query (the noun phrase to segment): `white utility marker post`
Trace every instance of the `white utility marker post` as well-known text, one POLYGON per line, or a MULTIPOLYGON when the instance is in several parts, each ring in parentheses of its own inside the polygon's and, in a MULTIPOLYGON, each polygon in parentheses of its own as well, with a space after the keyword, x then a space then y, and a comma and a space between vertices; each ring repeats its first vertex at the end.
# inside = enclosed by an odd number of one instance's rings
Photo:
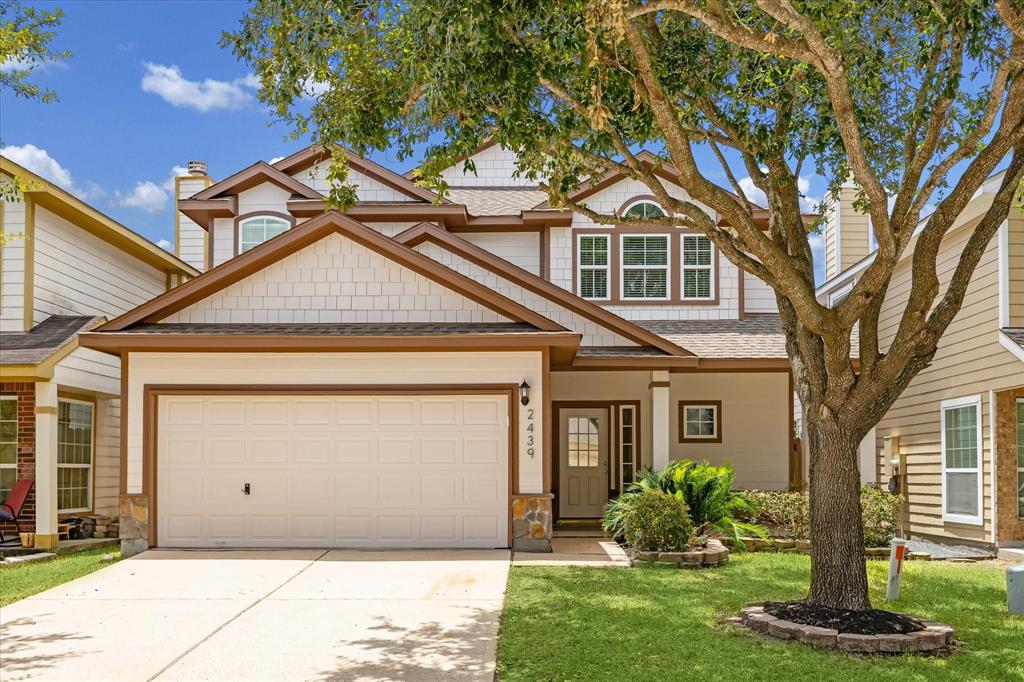
POLYGON ((889 570, 886 599, 890 601, 894 601, 898 600, 900 596, 902 567, 906 551, 906 540, 898 538, 892 538, 891 543, 889 570))

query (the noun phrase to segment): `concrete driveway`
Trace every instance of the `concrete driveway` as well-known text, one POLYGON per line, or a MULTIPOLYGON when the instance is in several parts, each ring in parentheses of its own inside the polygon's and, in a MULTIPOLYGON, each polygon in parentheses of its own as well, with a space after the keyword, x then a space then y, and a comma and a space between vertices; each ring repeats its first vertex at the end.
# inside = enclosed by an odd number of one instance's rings
POLYGON ((509 566, 509 551, 452 550, 360 551, 287 550, 283 551, 151 551, 0 609, 0 680, 374 680, 493 679, 497 631, 509 566))

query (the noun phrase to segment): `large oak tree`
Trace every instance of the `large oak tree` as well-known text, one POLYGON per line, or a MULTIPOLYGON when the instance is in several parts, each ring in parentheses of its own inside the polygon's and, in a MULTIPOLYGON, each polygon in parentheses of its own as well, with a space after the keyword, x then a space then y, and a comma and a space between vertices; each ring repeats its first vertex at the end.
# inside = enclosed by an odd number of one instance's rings
MULTIPOLYGON (((853 610, 869 608, 859 504, 858 444, 934 354, 943 333, 958 311, 978 260, 1007 214, 1024 170, 1024 19, 1021 0, 510 0, 254 0, 239 29, 224 40, 261 78, 261 98, 300 135, 310 133, 323 144, 340 143, 360 153, 389 147, 404 156, 427 144, 419 181, 443 192, 439 171, 492 136, 519 155, 520 173, 546 182, 552 202, 604 223, 684 227, 704 232, 729 260, 774 287, 809 439, 812 571, 809 601, 853 610), (832 309, 816 301, 812 252, 801 208, 800 175, 812 171, 833 181, 832 189, 851 179, 860 187, 859 206, 870 215, 879 248, 848 297, 832 309), (597 212, 568 198, 584 179, 611 171, 641 181, 671 214, 669 218, 633 218, 597 212), (981 184, 1000 168, 1006 172, 989 210, 974 227, 947 288, 940 287, 935 262, 942 239, 981 184), (913 241, 912 286, 896 335, 883 346, 878 334, 880 309, 896 265, 913 241), (677 199, 636 152, 650 146, 678 171, 680 183, 693 201, 677 199), (737 177, 747 177, 767 196, 768 229, 762 229, 737 177), (722 229, 695 202, 711 207, 732 226, 722 229), (851 334, 856 329, 861 342, 851 358, 851 334)), ((354 200, 339 154, 332 198, 343 205, 354 200)))

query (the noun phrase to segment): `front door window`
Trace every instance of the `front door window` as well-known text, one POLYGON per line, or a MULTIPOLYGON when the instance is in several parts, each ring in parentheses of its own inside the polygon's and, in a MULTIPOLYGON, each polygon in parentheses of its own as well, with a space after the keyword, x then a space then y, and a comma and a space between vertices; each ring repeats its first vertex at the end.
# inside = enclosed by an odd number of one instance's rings
POLYGON ((608 499, 609 483, 609 412, 608 408, 588 409, 574 409, 560 409, 559 488, 559 515, 563 518, 599 518, 608 499))

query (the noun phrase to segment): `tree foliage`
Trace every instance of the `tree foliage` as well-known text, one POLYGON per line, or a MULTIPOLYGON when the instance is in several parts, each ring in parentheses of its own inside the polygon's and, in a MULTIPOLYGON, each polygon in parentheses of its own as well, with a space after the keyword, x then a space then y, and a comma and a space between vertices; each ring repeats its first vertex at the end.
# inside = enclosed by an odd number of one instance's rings
POLYGON ((10 89, 15 96, 52 103, 58 99, 56 93, 30 81, 33 69, 70 58, 71 52, 64 50, 54 51, 49 45, 55 36, 55 30, 63 21, 63 11, 58 8, 51 10, 24 6, 17 0, 0 0, 0 87, 10 89))
MULTIPOLYGON (((938 341, 962 305, 968 282, 990 240, 1005 219, 1024 172, 1024 0, 520 0, 497 3, 481 0, 255 0, 239 28, 223 41, 255 68, 262 85, 260 96, 299 134, 310 133, 323 144, 341 143, 359 153, 387 147, 403 157, 426 145, 418 181, 444 193, 440 171, 491 137, 518 154, 520 175, 544 182, 554 206, 567 207, 602 223, 687 227, 706 234, 728 259, 774 287, 797 389, 809 421, 812 533, 836 533, 827 547, 816 542, 811 598, 847 608, 867 607, 855 447, 936 352, 938 341), (846 298, 832 308, 816 300, 813 263, 798 178, 809 169, 830 180, 832 190, 850 179, 859 187, 858 206, 869 214, 879 249, 846 298), (598 212, 570 196, 586 179, 617 171, 646 185, 670 215, 662 218, 638 218, 598 212), (972 230, 950 281, 940 286, 936 260, 942 241, 975 192, 1001 167, 993 202, 972 230), (896 333, 880 340, 878 318, 897 263, 912 252, 912 286, 896 333), (636 155, 645 146, 674 168, 689 198, 673 197, 652 165, 636 155), (767 196, 767 230, 736 179, 745 175, 767 196), (834 578, 859 560, 860 579, 834 578), (860 349, 852 355, 851 334, 857 329, 860 349), (302 98, 318 92, 311 106, 302 98)), ((334 199, 343 205, 355 199, 339 168, 334 199)))

